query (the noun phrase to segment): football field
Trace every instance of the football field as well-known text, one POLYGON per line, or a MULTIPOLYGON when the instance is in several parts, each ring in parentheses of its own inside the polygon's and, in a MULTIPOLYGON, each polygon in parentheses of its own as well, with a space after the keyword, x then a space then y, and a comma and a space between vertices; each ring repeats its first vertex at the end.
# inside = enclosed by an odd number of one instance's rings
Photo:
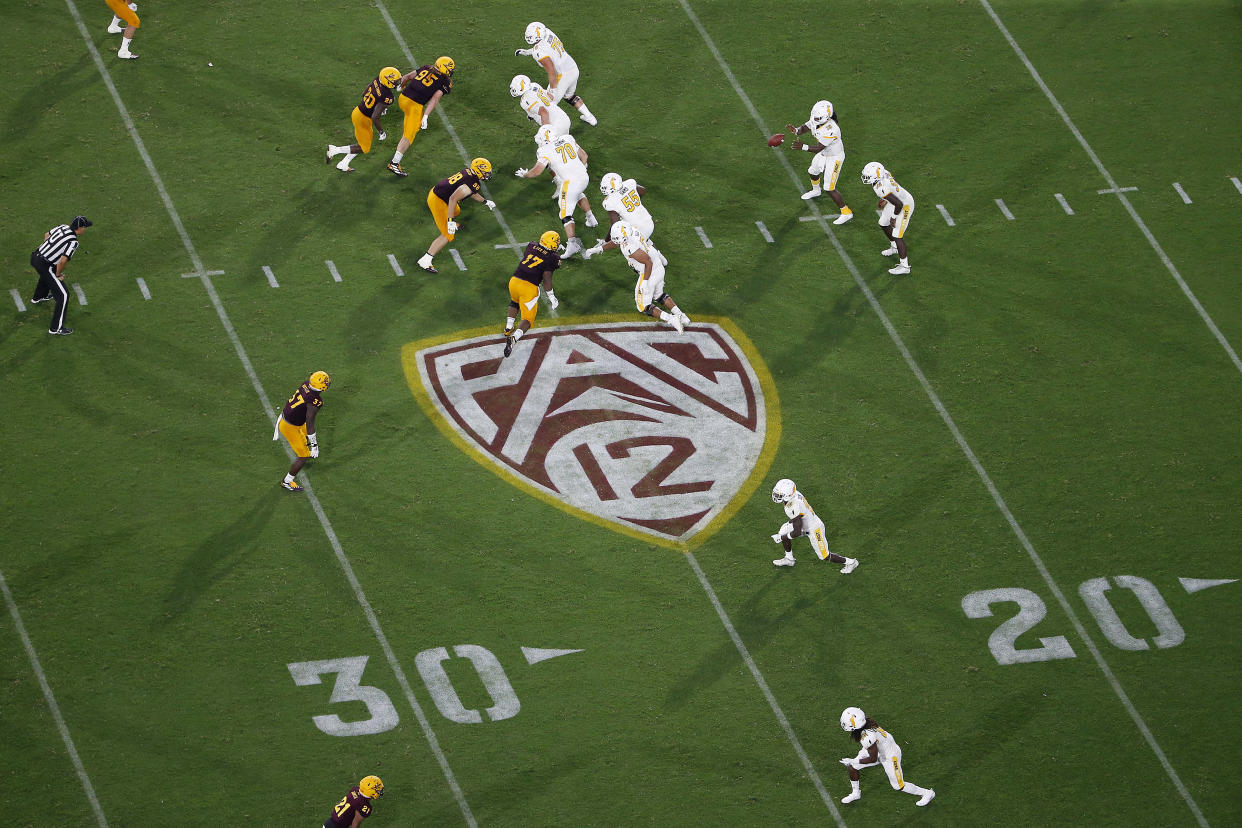
POLYGON ((104 2, 13 3, 4 51, 0 354, 6 391, 0 471, 0 804, 7 826, 318 826, 349 788, 374 773, 386 787, 367 825, 570 826, 1225 826, 1242 824, 1242 796, 1226 773, 1241 760, 1242 612, 1242 284, 1235 261, 1242 221, 1242 19, 1237 2, 1002 0, 578 3, 557 7, 405 0, 300 4, 138 1, 137 60, 120 60, 104 2), (669 292, 693 321, 682 334, 635 311, 634 273, 617 251, 566 259, 555 275, 558 310, 541 300, 533 330, 502 358, 509 278, 526 243, 561 225, 550 176, 515 178, 535 161, 534 127, 507 89, 515 73, 546 81, 522 35, 533 18, 551 27, 582 70, 577 90, 600 122, 590 127, 565 105, 588 160, 596 227, 575 226, 588 246, 609 233, 598 182, 610 170, 643 185, 669 292), (408 72, 445 54, 456 61, 453 86, 403 159, 404 179, 385 169, 402 131, 396 105, 382 119, 387 135, 345 173, 323 163, 325 146, 354 141, 350 112, 383 66, 408 72), (842 226, 828 196, 806 202, 811 154, 766 139, 831 99, 847 152, 837 188, 856 215, 842 226), (860 706, 901 744, 903 775, 937 795, 925 808, 867 768, 855 803, 842 759, 859 751, 837 722, 844 707, 860 706), (68 337, 49 336, 29 257, 45 232, 81 213, 92 220, 66 270, 68 337), (270 436, 288 396, 316 370, 331 374, 303 494, 279 486, 293 454, 270 436), (425 273, 416 263, 437 234, 426 192, 479 157, 490 160, 492 210, 465 200, 459 232, 425 273), (773 567, 784 512, 769 493, 790 477, 823 519, 832 551, 861 561, 848 575, 795 539, 796 566, 773 567), (859 173, 879 160, 918 203, 906 234, 911 274, 890 276, 874 193, 859 173))

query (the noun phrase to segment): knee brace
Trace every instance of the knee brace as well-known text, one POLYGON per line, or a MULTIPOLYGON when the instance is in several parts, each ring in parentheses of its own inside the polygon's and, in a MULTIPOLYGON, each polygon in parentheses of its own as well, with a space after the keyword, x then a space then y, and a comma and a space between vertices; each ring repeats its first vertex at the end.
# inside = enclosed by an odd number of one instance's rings
POLYGON ((582 103, 581 97, 575 93, 574 95, 567 99, 570 104, 575 107, 582 103))

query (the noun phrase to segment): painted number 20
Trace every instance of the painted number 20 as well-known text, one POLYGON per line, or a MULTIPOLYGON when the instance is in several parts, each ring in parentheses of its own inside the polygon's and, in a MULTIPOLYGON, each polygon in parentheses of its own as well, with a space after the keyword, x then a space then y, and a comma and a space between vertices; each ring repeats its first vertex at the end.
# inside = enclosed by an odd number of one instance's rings
MULTIPOLYGON (((962 599, 962 609, 969 618, 993 617, 992 604, 1017 603, 1018 613, 998 626, 989 637, 988 645, 997 663, 1003 665, 1073 658, 1076 654, 1065 636, 1040 637, 1040 647, 1020 649, 1015 644, 1018 637, 1031 629, 1046 617, 1046 607, 1043 600, 1032 591, 1021 588, 999 588, 970 593, 962 599)), ((1132 592, 1157 628, 1158 634, 1153 640, 1158 648, 1165 649, 1177 646, 1184 641, 1185 632, 1157 588, 1150 582, 1140 577, 1124 575, 1112 577, 1112 584, 1132 592)), ((1106 594, 1111 587, 1108 579, 1100 577, 1083 582, 1077 591, 1109 642, 1119 649, 1134 651, 1151 648, 1146 640, 1132 636, 1114 609, 1106 594)))

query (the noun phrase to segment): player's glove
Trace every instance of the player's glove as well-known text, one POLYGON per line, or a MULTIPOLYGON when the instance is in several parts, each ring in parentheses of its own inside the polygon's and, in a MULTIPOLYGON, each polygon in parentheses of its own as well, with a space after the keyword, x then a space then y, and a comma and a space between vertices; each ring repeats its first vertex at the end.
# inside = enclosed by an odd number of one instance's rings
POLYGON ((447 223, 447 229, 449 234, 456 234, 458 227, 457 223, 453 220, 449 220, 447 223))
POLYGON ((314 435, 308 435, 307 440, 311 458, 318 458, 319 454, 317 439, 314 435))
POLYGON ((382 142, 386 139, 386 132, 381 129, 378 133, 378 140, 382 142))
POLYGON ((772 535, 771 534, 771 539, 776 543, 782 543, 782 538, 781 534, 777 533, 772 535))
POLYGON ((546 292, 547 299, 551 310, 556 310, 560 304, 552 289, 548 289, 546 292))
POLYGON ((529 171, 525 168, 520 168, 515 171, 515 176, 521 178, 526 176, 529 171))
POLYGON ((597 244, 584 250, 582 254, 584 260, 591 258, 594 255, 603 252, 602 248, 602 244, 597 243, 597 244))
POLYGON ((494 201, 490 200, 485 200, 485 205, 489 211, 493 211, 496 205, 494 201))
POLYGON ((530 56, 533 52, 533 50, 525 49, 516 49, 515 52, 515 57, 520 56, 530 56))
POLYGON ((849 767, 853 767, 854 761, 853 757, 846 757, 839 760, 842 765, 849 767))

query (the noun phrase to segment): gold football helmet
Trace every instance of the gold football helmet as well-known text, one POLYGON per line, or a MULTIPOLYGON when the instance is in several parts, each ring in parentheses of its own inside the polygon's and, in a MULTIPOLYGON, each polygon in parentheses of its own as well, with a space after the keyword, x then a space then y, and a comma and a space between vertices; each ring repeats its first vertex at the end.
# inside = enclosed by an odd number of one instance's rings
POLYGON ((393 89, 400 83, 402 76, 399 70, 391 66, 389 66, 382 69, 378 77, 381 84, 387 88, 393 89))
POLYGON ((359 784, 359 792, 365 797, 369 799, 376 799, 382 796, 384 792, 384 784, 378 776, 370 775, 363 778, 359 784))
POLYGON ((491 179, 492 169, 492 165, 490 161, 482 157, 476 157, 470 163, 470 168, 480 179, 485 181, 491 179))
POLYGON ((445 56, 440 56, 434 63, 435 69, 443 75, 448 76, 452 75, 455 69, 455 62, 451 57, 445 56))
POLYGON ((331 379, 328 373, 321 371, 316 371, 309 376, 309 383, 312 388, 320 391, 327 390, 331 383, 331 379))
POLYGON ((550 251, 556 251, 560 244, 560 235, 555 231, 550 230, 543 233, 539 238, 539 244, 550 251))

